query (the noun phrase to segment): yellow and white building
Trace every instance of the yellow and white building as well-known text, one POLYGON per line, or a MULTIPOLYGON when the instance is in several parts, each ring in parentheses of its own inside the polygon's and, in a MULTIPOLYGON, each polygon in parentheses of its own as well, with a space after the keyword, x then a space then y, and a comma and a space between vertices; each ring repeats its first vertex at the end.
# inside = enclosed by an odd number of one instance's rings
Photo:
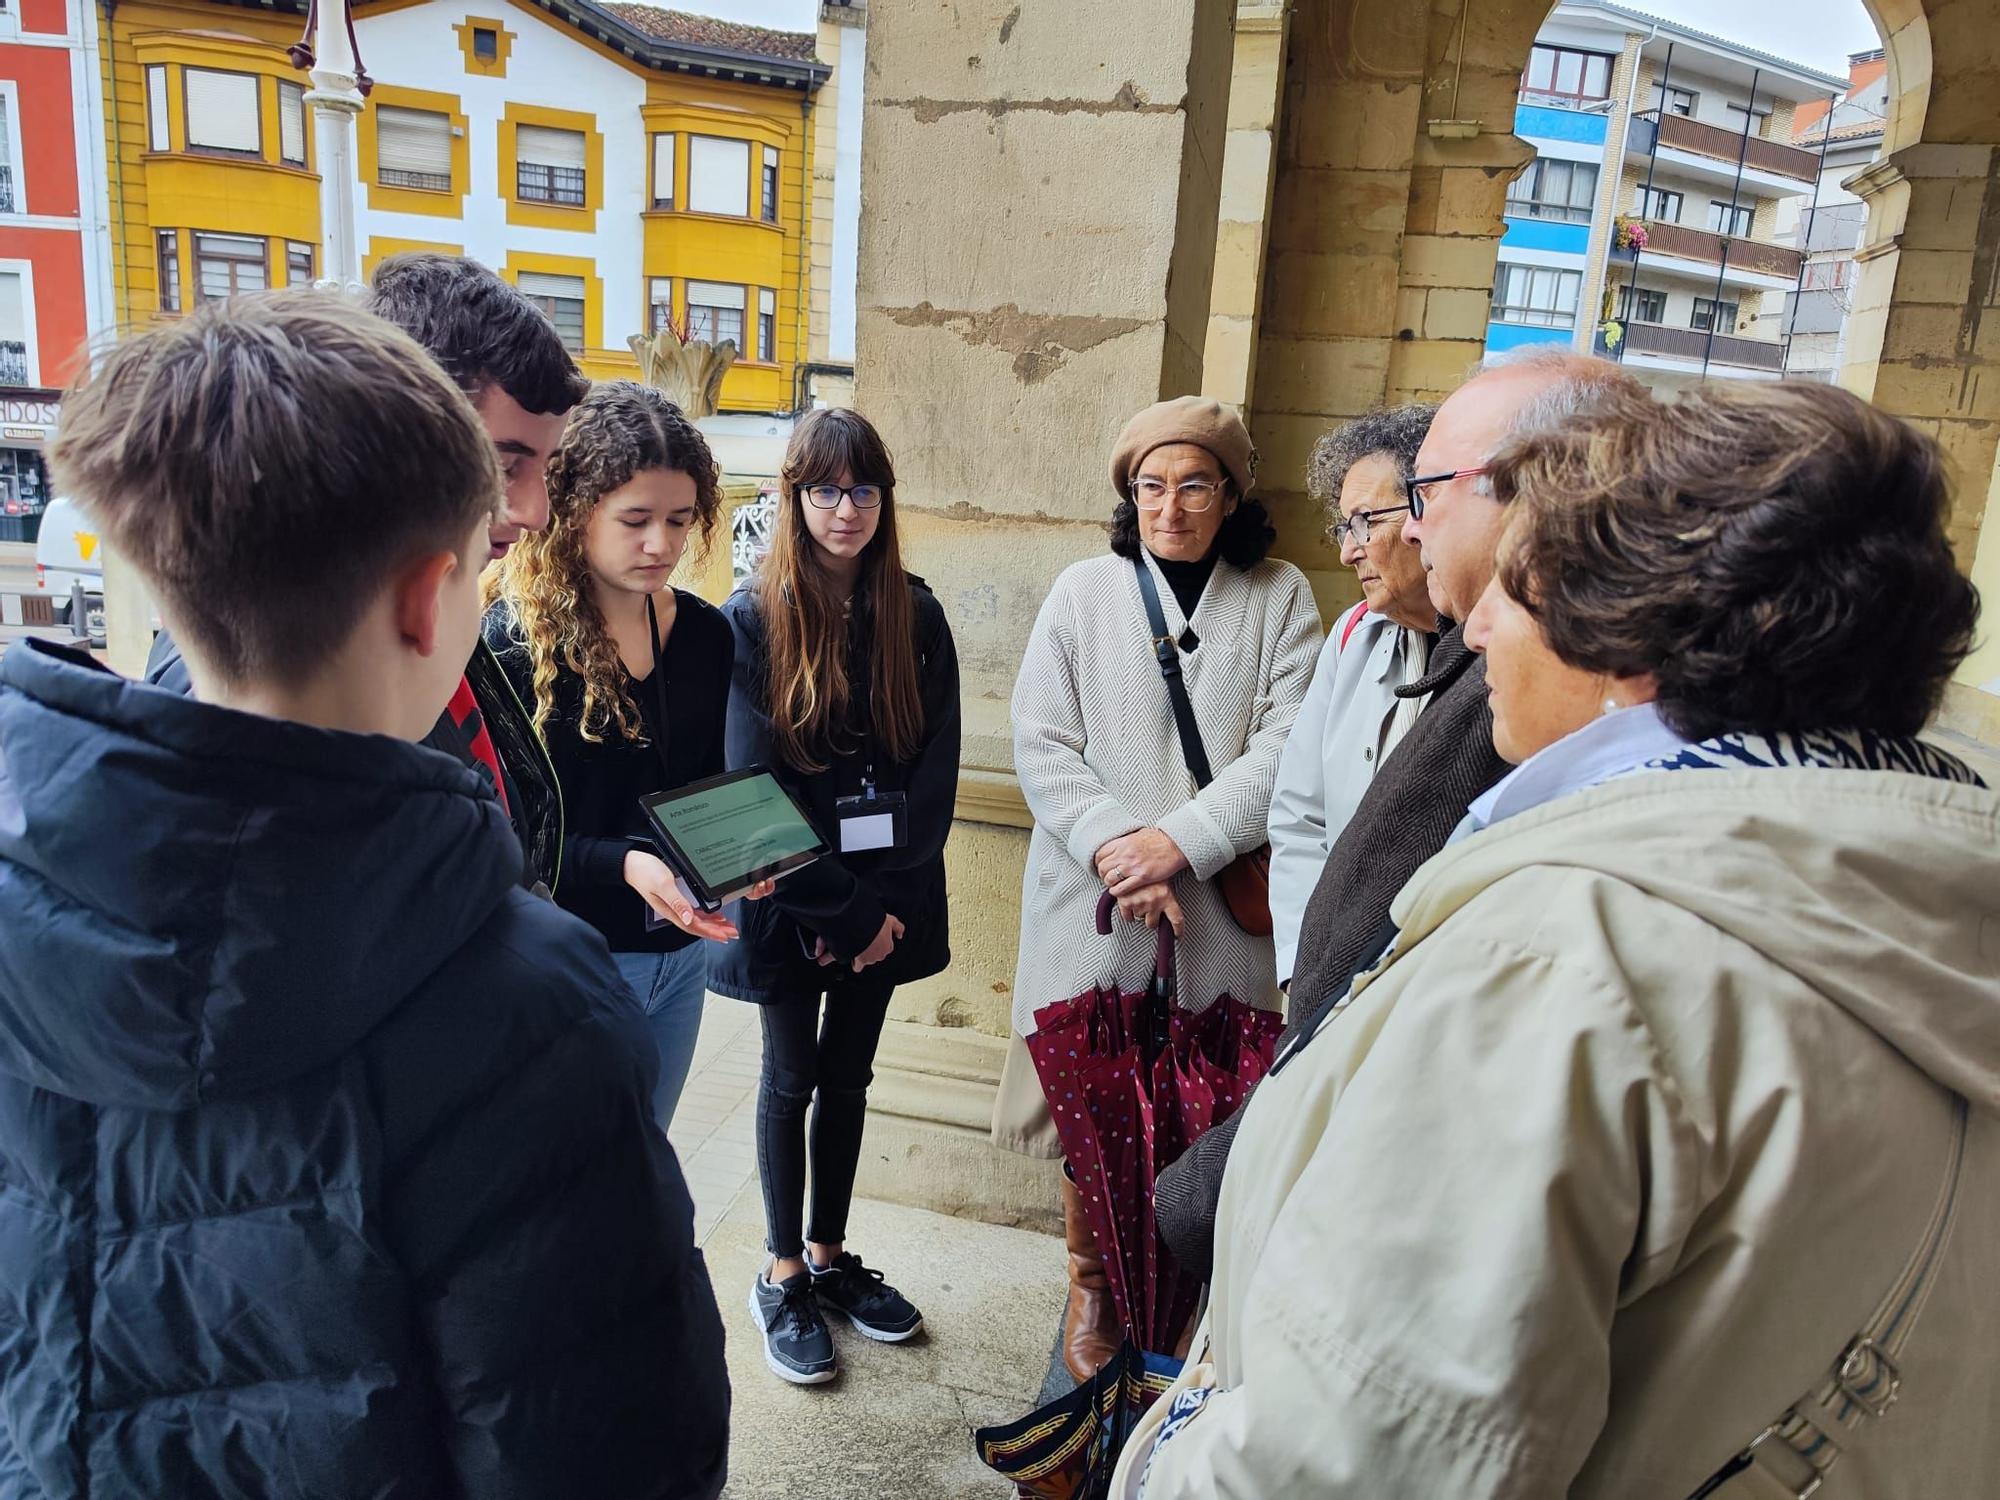
MULTIPOLYGON (((479 258, 541 302, 593 378, 637 375, 627 339, 676 320, 703 338, 735 338, 741 355, 723 385, 723 411, 781 412, 802 406, 802 370, 813 344, 813 167, 816 97, 832 70, 816 59, 814 36, 743 26, 619 0, 377 0, 356 6, 357 47, 374 84, 358 124, 357 222, 367 268, 397 250, 433 248, 479 258)), ((304 27, 304 0, 279 0, 274 8, 206 0, 128 0, 116 8, 105 46, 115 289, 126 326, 181 312, 203 298, 312 280, 318 273, 319 181, 303 93, 310 86, 285 53, 304 27)))

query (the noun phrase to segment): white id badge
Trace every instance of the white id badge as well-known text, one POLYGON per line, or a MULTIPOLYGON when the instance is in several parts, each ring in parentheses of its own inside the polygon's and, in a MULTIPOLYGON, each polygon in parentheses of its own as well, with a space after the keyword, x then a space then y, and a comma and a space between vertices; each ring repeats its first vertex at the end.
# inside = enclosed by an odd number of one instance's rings
POLYGON ((895 817, 892 813, 884 812, 872 815, 844 817, 841 821, 841 853, 852 853, 896 847, 895 817))
POLYGON ((834 807, 839 827, 839 849, 844 854, 901 848, 907 837, 907 799, 902 792, 878 793, 871 782, 865 782, 862 795, 838 798, 834 807))

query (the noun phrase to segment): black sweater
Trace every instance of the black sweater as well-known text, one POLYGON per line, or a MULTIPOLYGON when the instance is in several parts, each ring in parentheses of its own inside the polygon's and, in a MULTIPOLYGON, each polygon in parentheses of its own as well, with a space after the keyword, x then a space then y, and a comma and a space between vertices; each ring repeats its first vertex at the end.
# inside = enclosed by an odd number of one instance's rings
MULTIPOLYGON (((565 831, 559 904, 597 928, 614 952, 666 952, 697 940, 671 925, 646 932, 644 901, 623 881, 624 856, 634 848, 654 850, 639 798, 723 772, 725 716, 734 652, 732 631, 719 612, 697 596, 677 589, 675 619, 661 652, 668 724, 659 724, 658 691, 652 675, 625 679, 626 690, 640 710, 648 739, 640 744, 623 738, 613 721, 595 744, 580 735, 583 679, 559 664, 554 687, 554 710, 543 733, 563 796, 565 831)), ((524 703, 533 704, 532 668, 525 646, 513 638, 512 613, 503 602, 488 614, 485 637, 524 703)))

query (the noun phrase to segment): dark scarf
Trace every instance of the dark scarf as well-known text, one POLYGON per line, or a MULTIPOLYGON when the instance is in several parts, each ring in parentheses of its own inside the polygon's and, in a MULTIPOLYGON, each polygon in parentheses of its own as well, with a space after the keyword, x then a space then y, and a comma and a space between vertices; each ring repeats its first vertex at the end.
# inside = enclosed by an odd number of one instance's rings
MULTIPOLYGON (((1440 851, 1472 801, 1512 769, 1493 750, 1483 659, 1470 652, 1455 625, 1438 640, 1425 677, 1396 690, 1399 697, 1431 696, 1415 725, 1387 758, 1335 843, 1303 917, 1289 1005, 1294 1031, 1310 1025, 1323 1005, 1344 994, 1356 970, 1381 954, 1393 932, 1388 915, 1393 899, 1420 865, 1440 851)), ((1169 1248, 1187 1269, 1206 1278, 1212 1265, 1215 1208, 1239 1113, 1199 1138, 1181 1159, 1160 1173, 1155 1192, 1158 1227, 1169 1248)))

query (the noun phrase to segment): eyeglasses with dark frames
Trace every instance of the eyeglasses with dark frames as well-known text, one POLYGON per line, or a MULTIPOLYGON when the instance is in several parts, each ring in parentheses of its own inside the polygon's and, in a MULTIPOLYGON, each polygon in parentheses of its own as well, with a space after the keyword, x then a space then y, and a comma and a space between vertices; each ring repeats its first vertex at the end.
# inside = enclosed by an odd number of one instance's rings
POLYGON ((1358 511, 1337 521, 1329 530, 1337 546, 1344 547, 1350 539, 1358 546, 1366 547, 1370 543, 1372 522, 1383 521, 1411 510, 1410 504, 1358 511))
POLYGON ((839 507, 843 499, 851 500, 857 510, 871 510, 881 506, 884 491, 882 485, 862 484, 847 487, 831 484, 813 484, 805 487, 802 492, 807 502, 815 508, 832 511, 839 507))
POLYGON ((1488 472, 1487 464, 1452 471, 1407 478, 1403 482, 1411 519, 1421 521, 1427 502, 1424 492, 1426 488, 1460 479, 1481 476, 1488 472))

